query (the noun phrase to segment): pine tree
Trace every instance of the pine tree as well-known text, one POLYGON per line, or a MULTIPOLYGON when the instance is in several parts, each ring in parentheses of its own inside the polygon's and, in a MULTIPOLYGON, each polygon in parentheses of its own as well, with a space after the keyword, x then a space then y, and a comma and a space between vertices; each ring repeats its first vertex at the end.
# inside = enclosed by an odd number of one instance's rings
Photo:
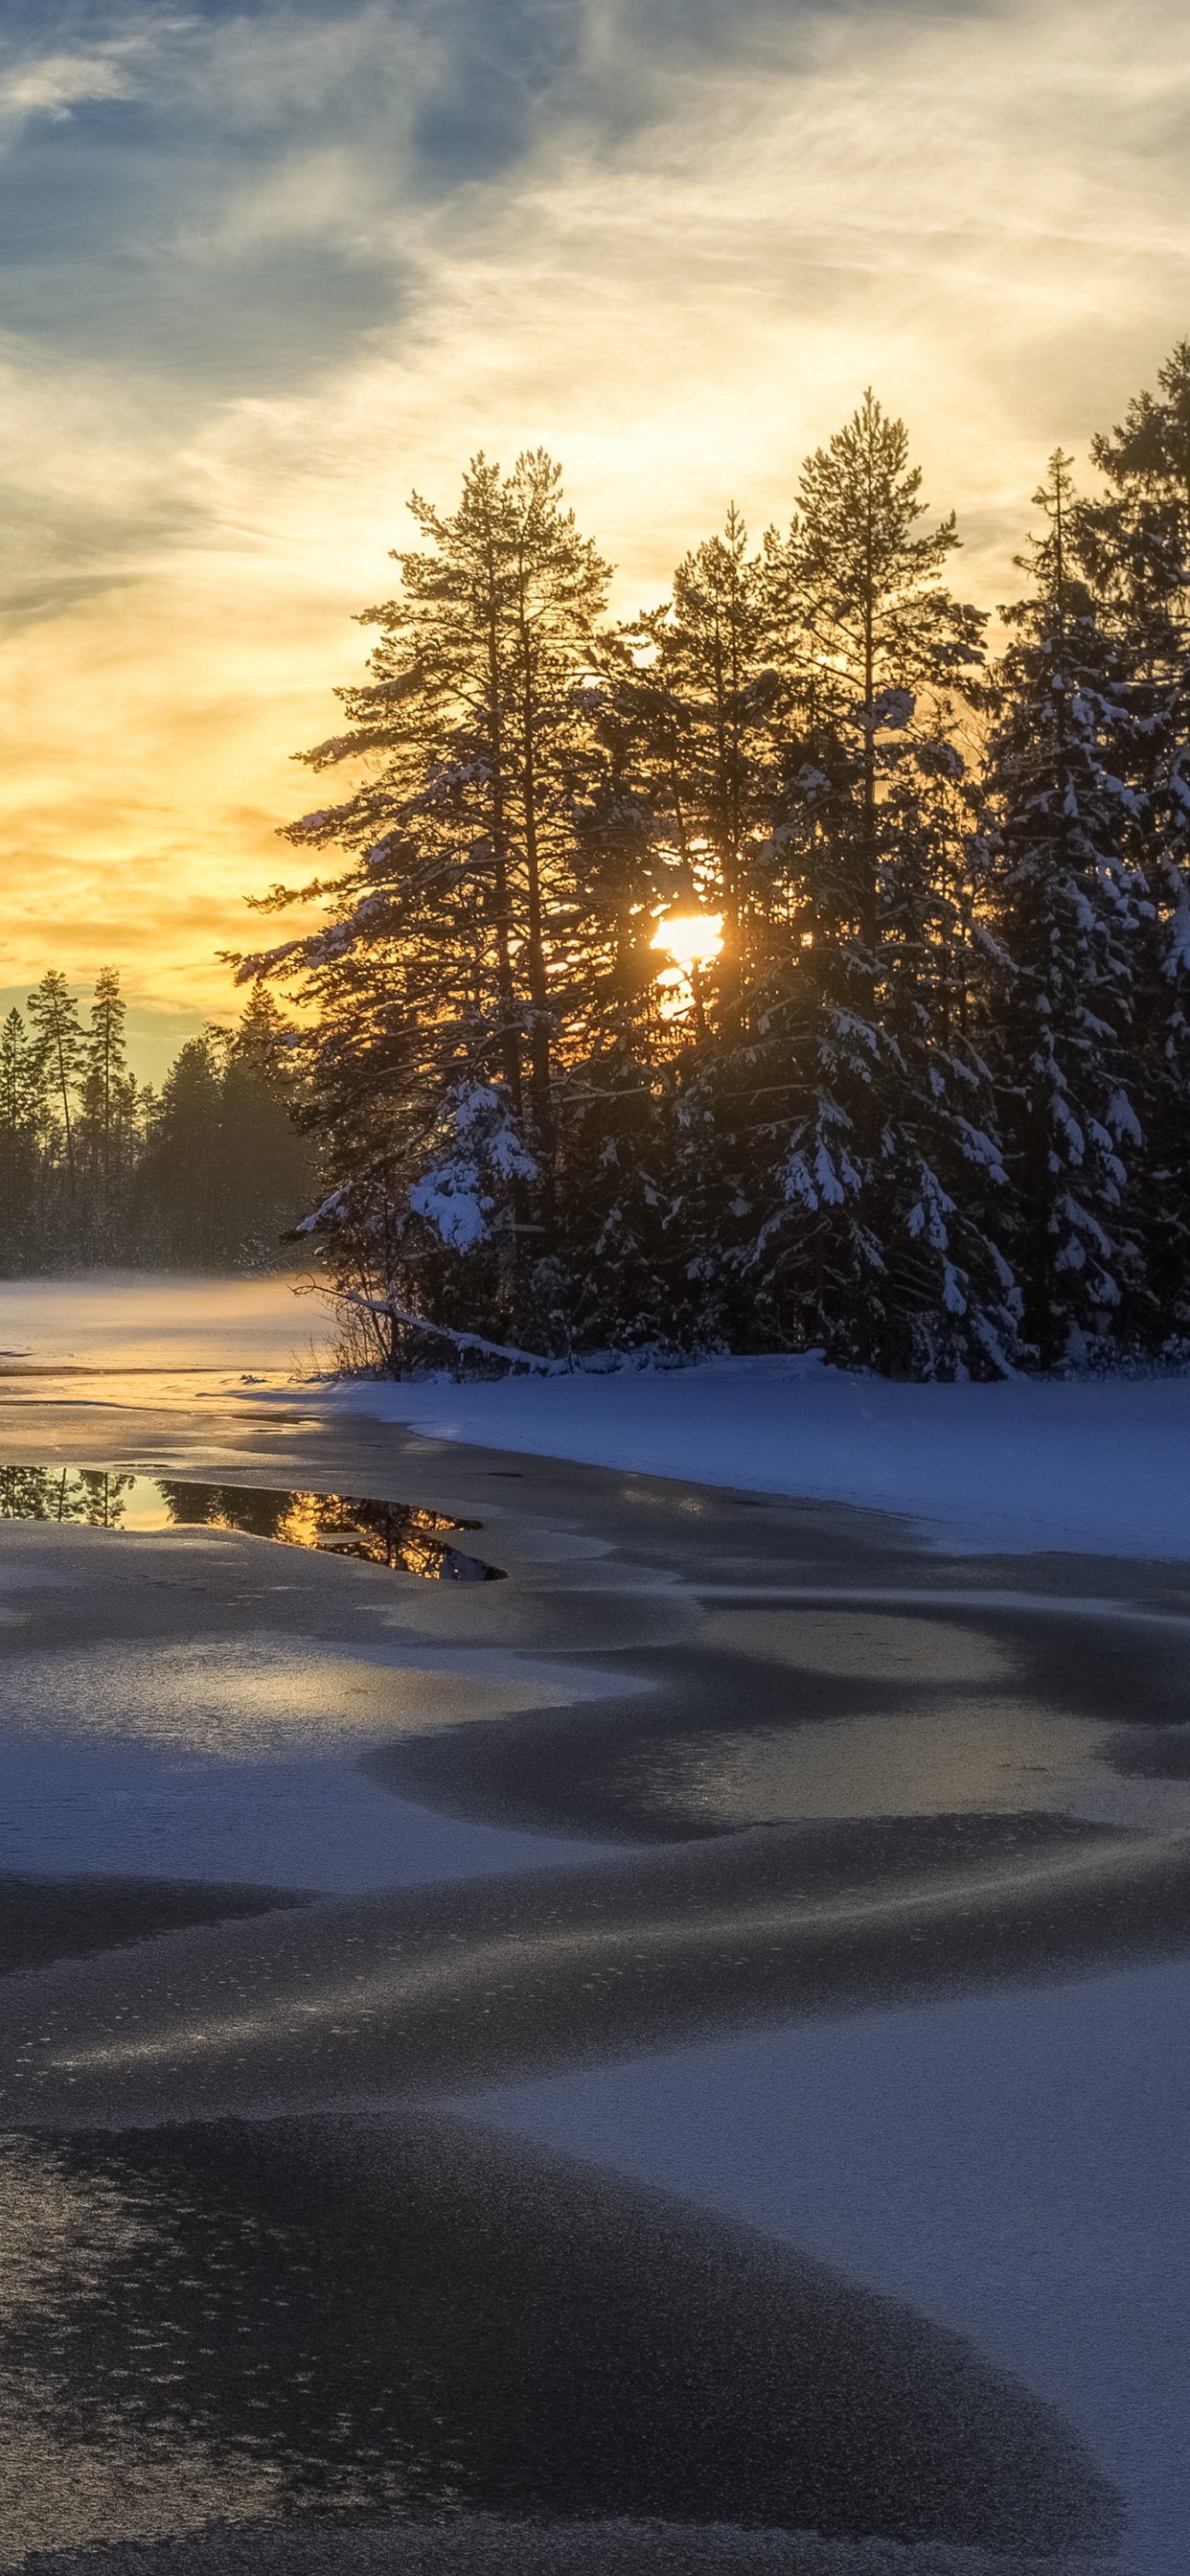
POLYGON ((1015 1248, 1025 1299, 1025 1335, 1047 1366, 1113 1330, 1124 1288, 1139 1274, 1123 1211, 1129 1159, 1141 1142, 1127 1081, 1138 899, 1137 871, 1128 855, 1137 813, 1136 795, 1119 772, 1115 744, 1128 723, 1128 667, 1077 565, 1078 504, 1067 457, 1057 451, 1035 500, 1046 529, 1018 562, 1036 579, 1036 596, 1003 611, 1011 640, 998 670, 999 716, 990 749, 990 783, 999 808, 1003 854, 999 931, 1013 971, 1005 1013, 1000 1064, 1004 1118, 1016 1187, 1015 1248))
POLYGON ((584 896, 591 907, 615 914, 615 958, 590 1024, 592 1046, 583 1068, 587 1109, 569 1117, 568 1177, 583 1250, 580 1271, 597 1263, 612 1292, 616 1337, 713 1344, 729 1328, 733 1261, 747 1207, 739 1177, 749 1158, 754 1070, 751 979, 756 920, 770 893, 754 862, 768 835, 775 676, 764 663, 765 620, 760 568, 734 505, 722 532, 687 555, 676 570, 671 597, 603 640, 580 827, 584 896), (704 961, 680 955, 702 914, 706 919, 704 961))
POLYGON ((77 1085, 81 1113, 76 1131, 84 1204, 76 1213, 76 1232, 88 1258, 101 1262, 127 1258, 128 1199, 139 1142, 137 1083, 127 1066, 125 1033, 126 1011, 117 970, 108 966, 99 970, 90 1012, 91 1025, 80 1051, 77 1085))
POLYGON ((772 680, 764 662, 766 607, 758 558, 749 555, 746 525, 733 503, 722 534, 704 542, 677 566, 671 599, 624 630, 628 643, 649 657, 635 678, 642 742, 641 784, 679 872, 675 893, 704 903, 723 920, 722 943, 714 973, 721 1026, 733 1033, 739 1022, 746 965, 749 865, 755 843, 764 838, 766 756, 771 744, 772 680))
POLYGON ((128 1079, 125 1036, 126 1006, 121 995, 118 971, 111 967, 100 968, 90 1012, 91 1028, 82 1052, 82 1097, 85 1111, 102 1138, 109 1143, 119 1124, 122 1099, 128 1079))
POLYGON ((73 1184, 75 1169, 74 1131, 70 1105, 84 1054, 85 1041, 78 1017, 78 1006, 61 971, 49 968, 27 1003, 48 1091, 61 1117, 68 1175, 73 1184))
MULTIPOLYGON (((581 1004, 572 797, 576 745, 585 723, 581 689, 606 588, 606 567, 561 503, 559 470, 541 451, 521 457, 507 478, 480 456, 470 466, 457 511, 449 517, 415 496, 411 508, 427 547, 398 555, 400 593, 363 617, 381 630, 366 682, 341 690, 349 729, 304 757, 318 771, 363 760, 366 777, 341 805, 306 816, 285 835, 300 847, 346 849, 347 870, 316 888, 329 913, 326 931, 241 965, 241 973, 294 975, 318 1025, 309 1050, 309 1108, 336 1185, 319 1221, 346 1278, 393 1287, 434 1314, 467 1253, 467 1295, 495 1319, 514 1320, 529 1296, 521 1238, 552 1256, 557 1229, 556 1085, 568 1013, 581 1004)), ((280 910, 293 896, 279 888, 270 901, 280 910)))

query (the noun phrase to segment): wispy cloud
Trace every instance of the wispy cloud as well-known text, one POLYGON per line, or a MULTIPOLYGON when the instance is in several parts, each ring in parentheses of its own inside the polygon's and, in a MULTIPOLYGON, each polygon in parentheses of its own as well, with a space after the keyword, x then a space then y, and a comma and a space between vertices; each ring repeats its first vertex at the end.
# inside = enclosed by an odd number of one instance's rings
POLYGON ((92 56, 52 55, 0 74, 0 123, 11 125, 42 114, 59 123, 68 119, 72 108, 83 102, 126 98, 134 94, 126 66, 118 60, 118 49, 113 48, 92 56))

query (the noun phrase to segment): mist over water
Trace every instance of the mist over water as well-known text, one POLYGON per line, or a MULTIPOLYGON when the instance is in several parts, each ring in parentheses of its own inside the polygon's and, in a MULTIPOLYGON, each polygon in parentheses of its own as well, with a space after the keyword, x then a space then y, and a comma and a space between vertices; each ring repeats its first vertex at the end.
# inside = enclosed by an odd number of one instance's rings
POLYGON ((100 1272, 78 1278, 0 1281, 0 1370, 67 1367, 112 1370, 263 1372, 306 1376, 327 1360, 330 1331, 329 1308, 307 1272, 257 1278, 100 1272))

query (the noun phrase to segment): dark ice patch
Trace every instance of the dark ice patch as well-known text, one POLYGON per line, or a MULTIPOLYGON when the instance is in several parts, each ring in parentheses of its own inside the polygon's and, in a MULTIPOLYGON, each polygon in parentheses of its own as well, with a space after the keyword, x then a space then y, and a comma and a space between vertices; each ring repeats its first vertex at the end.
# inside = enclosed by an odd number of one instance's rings
POLYGON ((247 2459, 268 2460, 278 2515, 338 2512, 585 2518, 608 2514, 1058 2551, 1103 2546, 1118 2532, 1117 2502, 1070 2429, 959 2337, 799 2256, 664 2196, 442 2120, 416 2117, 399 2122, 228 2122, 122 2137, 11 2141, 4 2150, 6 2200, 20 2238, 50 2205, 88 2230, 88 2264, 80 2279, 74 2229, 36 2252, 36 2294, 9 2302, 0 2336, 0 2425, 43 2412, 85 2449, 127 2461, 126 2529, 136 2530, 138 2463, 185 2458, 198 2444, 212 2495, 247 2459))
POLYGON ((38 1968, 60 1959, 82 1957, 192 1925, 247 1918, 308 1901, 303 1894, 276 1889, 127 1877, 85 1876, 58 1878, 3 1872, 0 1876, 0 1975, 38 1968))

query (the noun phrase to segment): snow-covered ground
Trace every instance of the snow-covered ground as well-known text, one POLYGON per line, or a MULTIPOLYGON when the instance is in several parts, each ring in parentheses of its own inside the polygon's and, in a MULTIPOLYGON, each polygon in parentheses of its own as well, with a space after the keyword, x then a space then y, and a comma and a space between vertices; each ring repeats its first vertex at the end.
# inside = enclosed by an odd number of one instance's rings
POLYGON ((363 1381, 302 1390, 303 1408, 362 1412, 438 1438, 713 1484, 861 1505, 911 1517, 933 1543, 967 1551, 1056 1549, 1171 1558, 1190 1557, 1190 1378, 1137 1381, 1018 1381, 995 1385, 910 1385, 844 1373, 810 1358, 723 1358, 688 1369, 454 1383, 442 1377, 408 1384, 363 1381))

